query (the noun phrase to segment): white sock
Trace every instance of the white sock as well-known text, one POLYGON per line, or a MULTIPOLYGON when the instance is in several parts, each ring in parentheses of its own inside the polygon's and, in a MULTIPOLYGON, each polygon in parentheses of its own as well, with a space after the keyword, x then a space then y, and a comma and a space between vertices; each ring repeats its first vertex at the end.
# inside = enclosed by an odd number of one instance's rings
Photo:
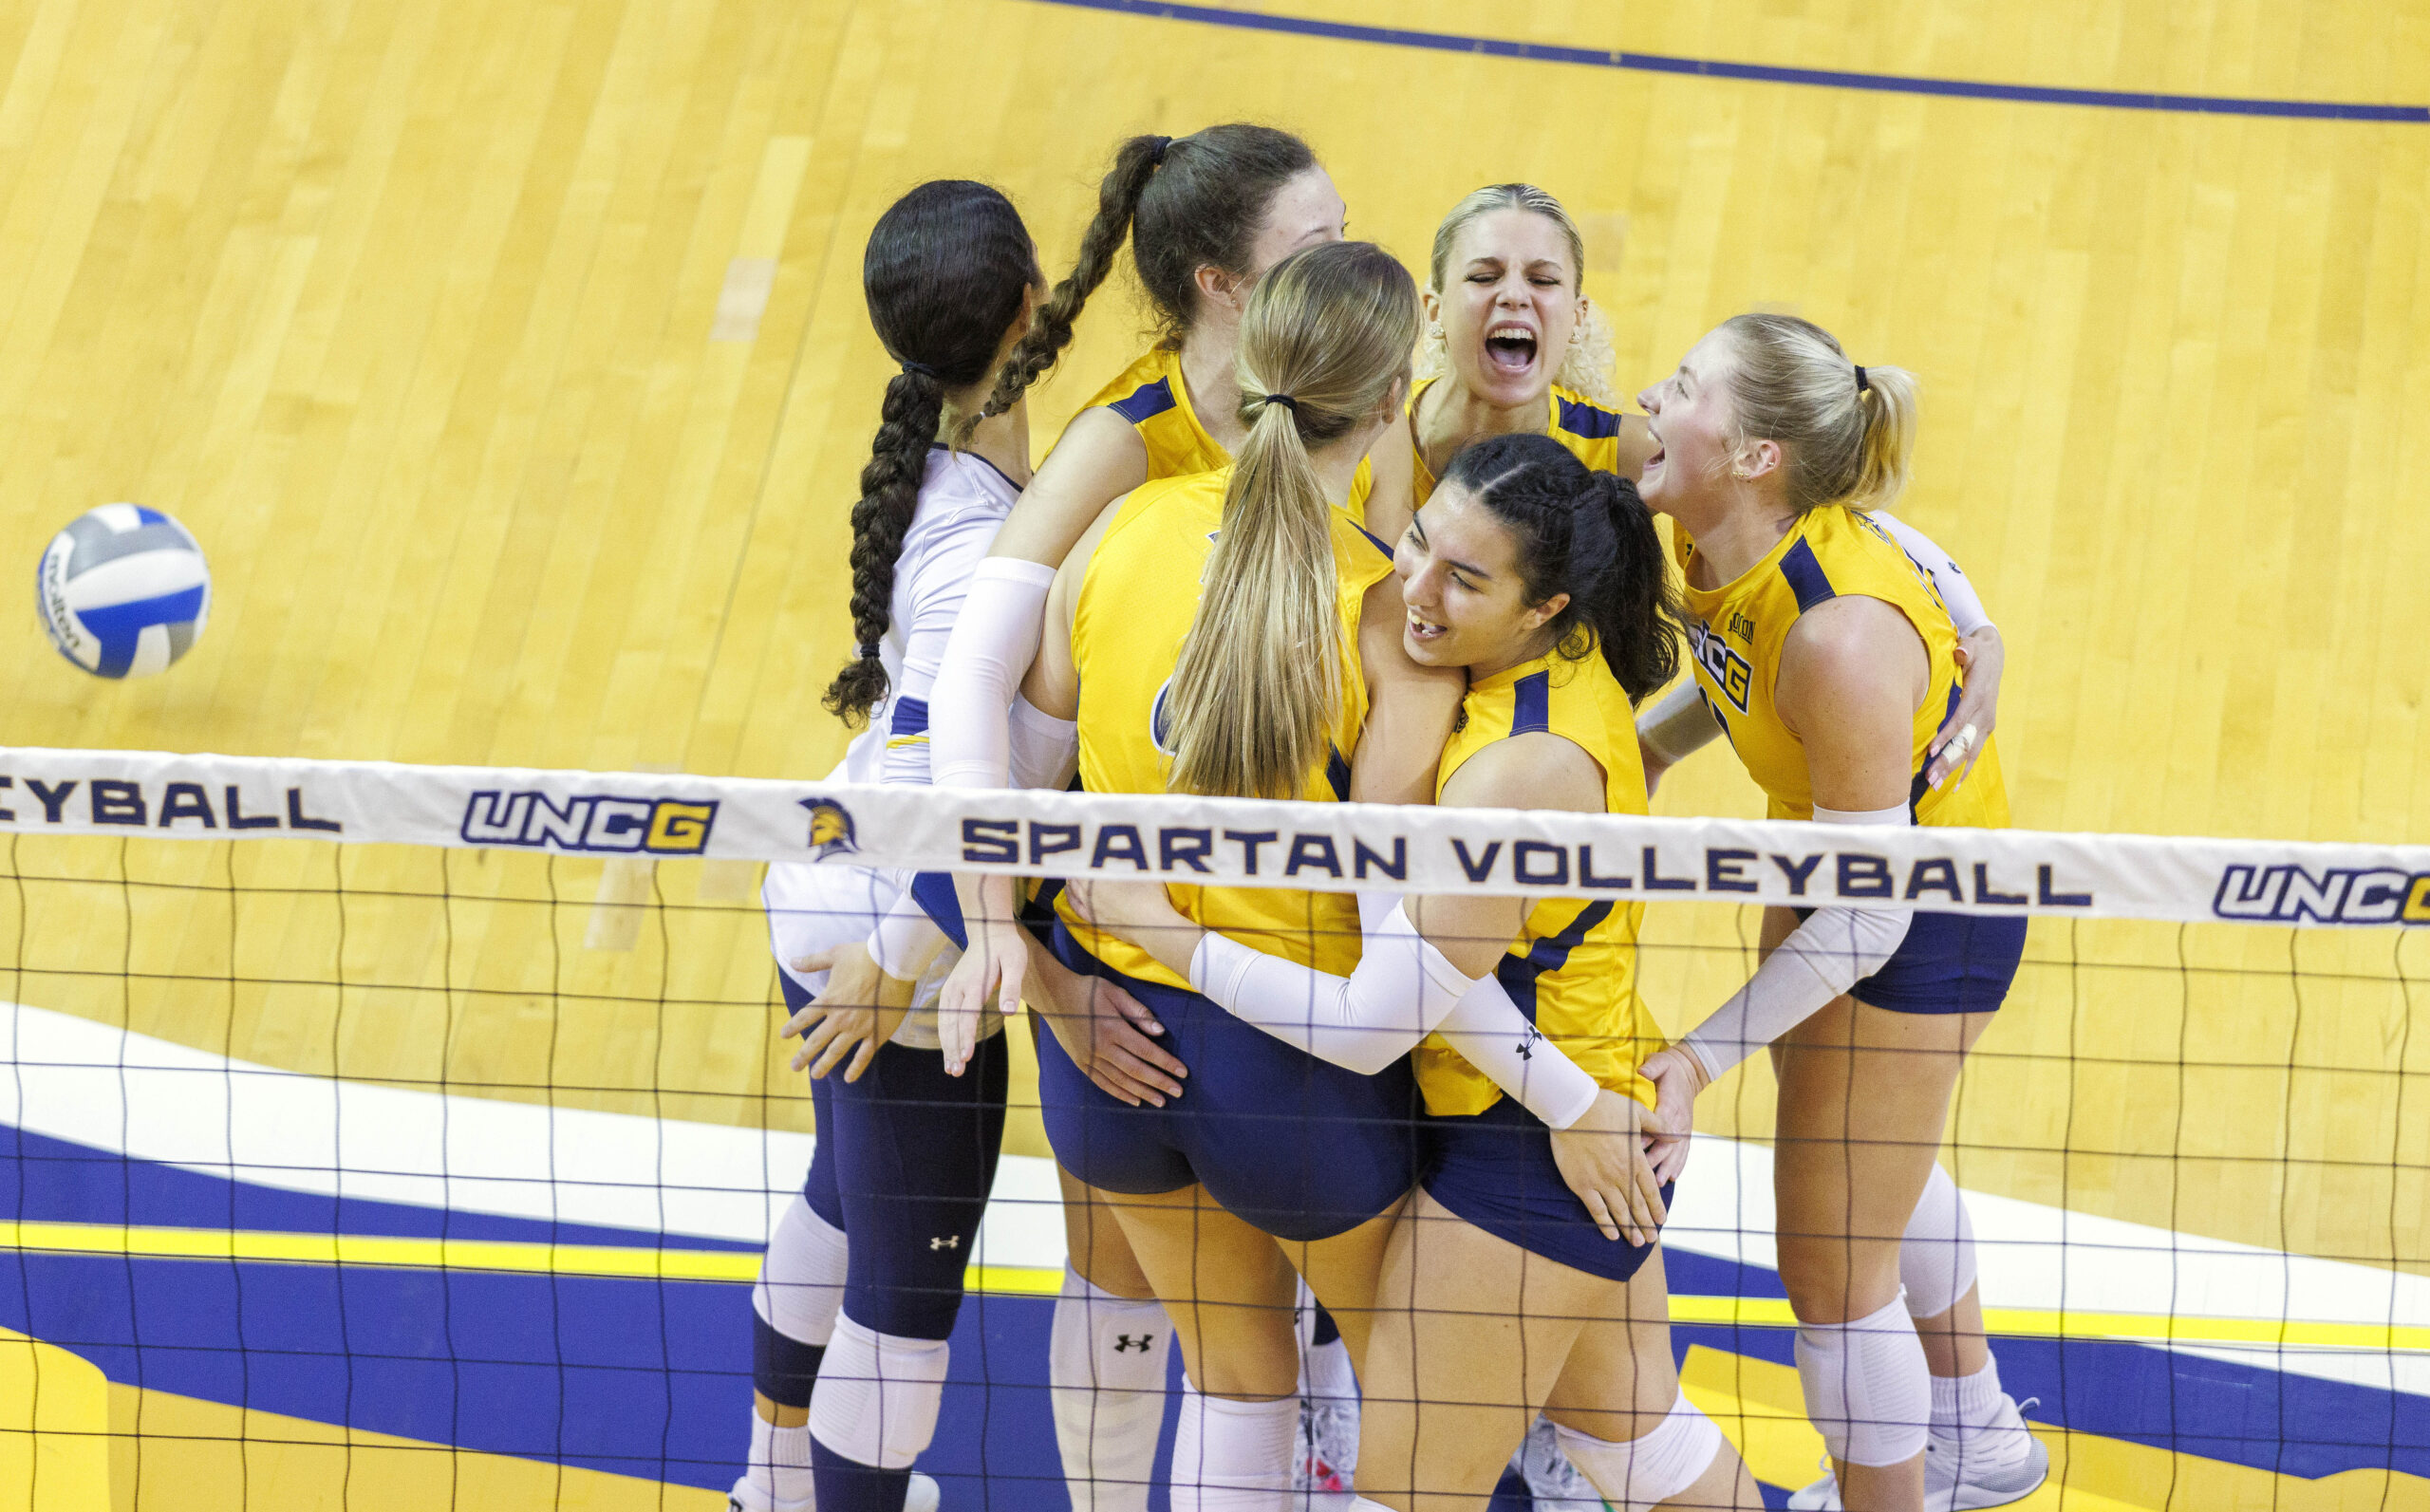
POLYGON ((1050 1342, 1050 1393, 1056 1439, 1075 1512, 1144 1512, 1163 1415, 1167 1363, 1171 1346, 1169 1323, 1159 1301, 1120 1297, 1094 1285, 1068 1266, 1053 1316, 1050 1342))
POLYGON ((1259 1403, 1206 1397, 1185 1377, 1184 1396, 1174 1445, 1170 1484, 1171 1512, 1287 1512, 1293 1479, 1289 1463, 1299 1418, 1299 1404, 1295 1396, 1259 1403))
POLYGON ((1338 1399, 1355 1402, 1359 1390, 1346 1342, 1336 1338, 1325 1344, 1309 1347, 1303 1356, 1304 1380, 1302 1392, 1314 1399, 1338 1399))
POLYGON ((1999 1463, 2023 1454, 2029 1449, 2030 1434, 2013 1409, 2000 1383, 1996 1359, 1991 1359, 1975 1374, 1951 1378, 1932 1377, 1932 1431, 1958 1442, 1968 1454, 1981 1453, 1999 1463))
POLYGON ((751 1413, 751 1440, 745 1478, 769 1500, 771 1506, 780 1512, 810 1508, 814 1494, 808 1426, 779 1428, 766 1421, 756 1410, 751 1413))

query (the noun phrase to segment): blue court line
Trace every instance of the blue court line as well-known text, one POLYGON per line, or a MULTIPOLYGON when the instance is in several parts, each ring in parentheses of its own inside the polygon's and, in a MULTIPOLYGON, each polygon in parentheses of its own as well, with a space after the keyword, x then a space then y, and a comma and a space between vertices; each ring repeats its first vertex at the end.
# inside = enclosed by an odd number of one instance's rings
POLYGON ((1824 69, 1797 68, 1620 50, 1606 50, 1243 11, 1158 0, 1035 0, 1039 3, 1155 19, 1193 22, 1243 29, 1527 61, 1743 81, 1928 96, 2196 114, 2430 124, 2430 106, 2232 97, 2029 85, 1824 69))

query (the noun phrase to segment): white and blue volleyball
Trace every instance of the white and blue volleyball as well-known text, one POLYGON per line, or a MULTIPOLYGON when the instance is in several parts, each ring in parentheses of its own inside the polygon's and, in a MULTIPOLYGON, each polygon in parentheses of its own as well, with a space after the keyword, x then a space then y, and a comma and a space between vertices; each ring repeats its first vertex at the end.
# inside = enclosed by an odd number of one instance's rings
POLYGON ((198 542, 180 523, 159 511, 125 502, 102 505, 78 517, 54 538, 41 559, 37 587, 39 611, 50 640, 63 656, 89 673, 114 679, 158 674, 186 654, 203 631, 210 605, 210 574, 198 542))

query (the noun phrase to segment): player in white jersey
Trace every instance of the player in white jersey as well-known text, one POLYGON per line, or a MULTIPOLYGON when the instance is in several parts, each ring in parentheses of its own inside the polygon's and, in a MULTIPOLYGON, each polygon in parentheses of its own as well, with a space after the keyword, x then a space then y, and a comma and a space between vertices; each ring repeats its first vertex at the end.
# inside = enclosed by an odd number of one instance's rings
MULTIPOLYGON (((750 1461, 729 1502, 739 1512, 928 1512, 940 1491, 910 1466, 933 1432, 964 1273, 1001 1144, 1007 1063, 1000 1036, 981 1048, 974 1075, 947 1077, 938 1054, 932 994, 874 970, 872 949, 911 961, 940 976, 953 959, 945 930, 919 915, 889 922, 888 911, 914 883, 906 874, 832 863, 774 866, 763 894, 791 1018, 786 1032, 806 1036, 794 1065, 812 1070, 819 1136, 805 1190, 781 1218, 754 1292, 756 1409, 750 1461)), ((890 382, 852 522, 854 657, 827 692, 829 710, 867 726, 832 776, 842 781, 926 784, 925 694, 972 574, 1030 474, 1026 405, 981 416, 993 381, 1044 292, 1032 241, 1012 205, 998 191, 963 180, 918 186, 880 217, 864 260, 871 322, 902 369, 890 382)), ((1016 712, 1016 764, 1029 781, 1052 782, 1073 763, 1071 728, 1016 712)), ((1034 1001, 1091 1003, 1092 992, 1052 964, 1034 980, 1034 1001)), ((831 844, 849 841, 850 812, 813 797, 806 822, 831 844)))

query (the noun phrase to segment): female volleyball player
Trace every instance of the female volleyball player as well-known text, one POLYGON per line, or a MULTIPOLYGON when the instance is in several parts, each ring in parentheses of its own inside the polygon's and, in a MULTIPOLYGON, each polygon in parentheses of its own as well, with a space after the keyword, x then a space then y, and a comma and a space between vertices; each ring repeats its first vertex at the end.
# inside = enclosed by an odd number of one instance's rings
MULTIPOLYGON (((1432 243, 1425 298, 1428 322, 1409 413, 1414 502, 1424 502, 1447 459, 1476 439, 1502 434, 1542 434, 1559 441, 1589 467, 1635 480, 1652 448, 1643 417, 1621 413, 1608 377, 1612 357, 1611 334, 1582 289, 1585 243, 1560 199, 1532 183, 1506 183, 1483 187, 1462 199, 1440 222, 1432 243)), ((2004 650, 1996 631, 1954 560, 1920 532, 1879 511, 1875 516, 1935 578, 1961 635, 1967 689, 1957 717, 1935 739, 1928 780, 1936 785, 1970 769, 1973 753, 1993 729, 2004 650)), ((1688 681, 1648 709, 1640 721, 1650 787, 1666 769, 1721 733, 1688 681)))
MULTIPOLYGON (((1068 344, 1078 307, 1111 271, 1125 243, 1163 330, 1158 341, 1075 415, 1021 499, 973 588, 963 628, 948 648, 933 700, 932 750, 940 784, 999 786, 1006 781, 1014 689, 1036 649, 1045 588, 1079 535, 1112 501, 1150 480, 1220 468, 1244 438, 1232 366, 1239 325, 1250 292, 1266 269, 1297 249, 1341 237, 1346 211, 1332 181, 1304 141, 1268 126, 1227 122, 1183 137, 1136 136, 1119 147, 1070 275, 1058 286, 1007 364, 994 403, 1007 402, 1068 344)), ((1063 1171, 1069 1266, 1055 1312, 1049 1371, 1057 1437, 1077 1512, 1142 1512, 1159 1428, 1170 1332, 1119 1230, 1063 1171)), ((1373 492, 1364 467, 1345 503, 1361 509, 1372 499, 1393 531, 1407 511, 1405 482, 1373 492)), ((1311 1353, 1313 1384, 1340 1402, 1352 1392, 1341 1351, 1334 1345, 1311 1353)), ((1181 1095, 1177 1071, 1163 1065, 1142 1099, 1181 1095)), ((981 927, 981 953, 1021 950, 1021 939, 981 927)), ((1335 1432, 1337 1461, 1355 1452, 1355 1428, 1335 1432)), ((1311 1418, 1318 1436, 1340 1413, 1311 1418)))
MULTIPOLYGON (((819 1136, 806 1190, 782 1218, 755 1293, 757 1406, 749 1470, 731 1497, 746 1512, 811 1507, 841 1512, 934 1507, 936 1486, 908 1470, 933 1426, 963 1272, 1000 1143, 1007 1068, 1000 1039, 981 1046, 973 1076, 943 1075, 932 1014, 911 1014, 912 992, 857 993, 825 980, 841 957, 866 967, 865 940, 894 903, 903 879, 862 868, 772 867, 765 896, 794 1032, 809 1035, 795 1066, 812 1068, 819 1136)), ((873 327, 902 370, 890 381, 854 516, 852 615, 859 651, 828 690, 827 708, 868 731, 853 741, 839 775, 851 780, 925 783, 925 694, 970 577, 1030 472, 1026 407, 1017 401, 982 419, 991 383, 1045 293, 1031 239, 1010 201, 982 184, 941 180, 917 187, 878 220, 865 254, 865 288, 873 327)), ((1020 752, 1030 781, 1056 782, 1070 769, 1070 734, 1030 719, 1020 752)), ((1037 999, 1083 1000, 1093 989, 1048 961, 1037 999)), ((942 955, 944 936, 916 917, 913 936, 898 947, 923 962, 942 955)), ((1123 1058, 1080 1053, 1094 1066, 1123 1058)), ((1143 1055, 1161 1054, 1133 1031, 1143 1055)))
MULTIPOLYGON (((1995 751, 1983 740, 1967 780, 1935 789, 1924 776, 1931 741, 1959 704, 1955 630, 1930 579, 1865 513, 1895 498, 1906 476, 1916 422, 1913 378, 1901 369, 1857 366, 1826 331, 1793 316, 1737 316, 1700 341, 1673 376, 1641 395, 1656 447, 1640 484, 1648 505, 1673 517, 1702 695, 1778 817, 1860 824, 2005 826, 2009 815, 1995 751)), ((1924 911, 1886 893, 1879 902, 1766 912, 1767 955, 1747 987, 1644 1069, 1662 1090, 1663 1126, 1678 1129, 1695 1092, 1760 1046, 1780 1042, 1776 1192, 1781 1273, 1800 1325, 1796 1354, 1809 1411, 1830 1448, 1838 1494, 1865 1512, 1920 1508, 1932 1480, 1936 1504, 1991 1505, 2031 1490, 2047 1465, 1975 1337, 1976 1372, 1948 1382, 1965 1428, 1965 1465, 1926 1465, 1935 1391, 1916 1327, 1901 1304, 1901 1242, 1936 1171, 1935 1154, 1962 1058, 2003 999, 2023 951, 2024 921, 1924 911)), ((1657 1152, 1657 1167, 1673 1168, 1676 1147, 1657 1152)))
MULTIPOLYGON (((1366 451, 1398 415, 1415 327, 1414 288, 1391 256, 1365 243, 1332 243, 1287 257, 1261 281, 1243 320, 1237 366, 1247 435, 1232 468, 1145 485, 1104 513, 1057 572, 1043 644, 1023 690, 1039 708, 1078 719, 1083 782, 1093 792, 1180 792, 1336 799, 1350 796, 1354 761, 1382 787, 1414 788, 1448 732, 1461 680, 1421 670, 1401 648, 1388 557, 1342 511, 1366 451), (1410 769, 1376 777, 1377 759, 1410 769)), ((1362 1344, 1389 1217, 1413 1180, 1409 1071, 1397 1057, 1356 1072, 1313 1058, 1213 1008, 1139 947, 1091 928, 1066 903, 1057 943, 1077 970, 1115 977, 1157 1014, 1193 1071, 1188 1094, 1167 1109, 1128 1109, 1096 1092, 1052 1048, 1041 1049, 1041 1100, 1058 1160, 1097 1192, 1125 1194, 1115 1211, 1181 1337, 1188 1379, 1173 1475, 1175 1507, 1229 1505, 1286 1489, 1298 1369, 1288 1318, 1295 1265, 1339 1319, 1353 1352, 1362 1344)), ((1359 936, 1351 899, 1281 889, 1178 888, 1181 908, 1306 963, 1348 969, 1359 936)), ((946 996, 979 985, 967 956, 946 996)), ((1515 1011, 1504 1022, 1513 1044, 1525 1027, 1515 1011)))
MULTIPOLYGON (((1637 1115, 1654 1097, 1636 1067, 1661 1040, 1635 990, 1635 937, 1643 905, 1603 898, 1431 897, 1394 906, 1367 899, 1366 954, 1348 978, 1324 973, 1180 920, 1156 888, 1096 887, 1080 903, 1102 924, 1106 904, 1125 914, 1117 927, 1221 1004, 1296 1038, 1317 1018, 1355 1055, 1400 1049, 1386 1028, 1442 1017, 1448 1000, 1479 993, 1519 999, 1544 1043, 1573 1058, 1580 1084, 1552 1123, 1510 1100, 1467 1055, 1478 1043, 1463 1034, 1419 1045, 1414 1069, 1426 1108, 1424 1183, 1392 1235, 1364 1374, 1370 1391, 1360 1455, 1362 1505, 1467 1506, 1492 1490, 1506 1458, 1541 1408, 1561 1426, 1561 1447, 1602 1493, 1623 1506, 1760 1507, 1752 1479, 1713 1425, 1681 1395, 1670 1348, 1667 1294, 1654 1245, 1665 1202, 1640 1151, 1637 1115), (1625 1166, 1617 1188, 1586 1168, 1613 1160, 1625 1166), (1578 1092, 1600 1117, 1573 1123, 1578 1092)), ((1418 663, 1467 670, 1463 718, 1439 761, 1440 801, 1465 806, 1645 812, 1631 701, 1663 685, 1677 669, 1677 610, 1664 578, 1661 541, 1633 487, 1539 436, 1501 436, 1460 452, 1397 549, 1404 648, 1418 663)))

